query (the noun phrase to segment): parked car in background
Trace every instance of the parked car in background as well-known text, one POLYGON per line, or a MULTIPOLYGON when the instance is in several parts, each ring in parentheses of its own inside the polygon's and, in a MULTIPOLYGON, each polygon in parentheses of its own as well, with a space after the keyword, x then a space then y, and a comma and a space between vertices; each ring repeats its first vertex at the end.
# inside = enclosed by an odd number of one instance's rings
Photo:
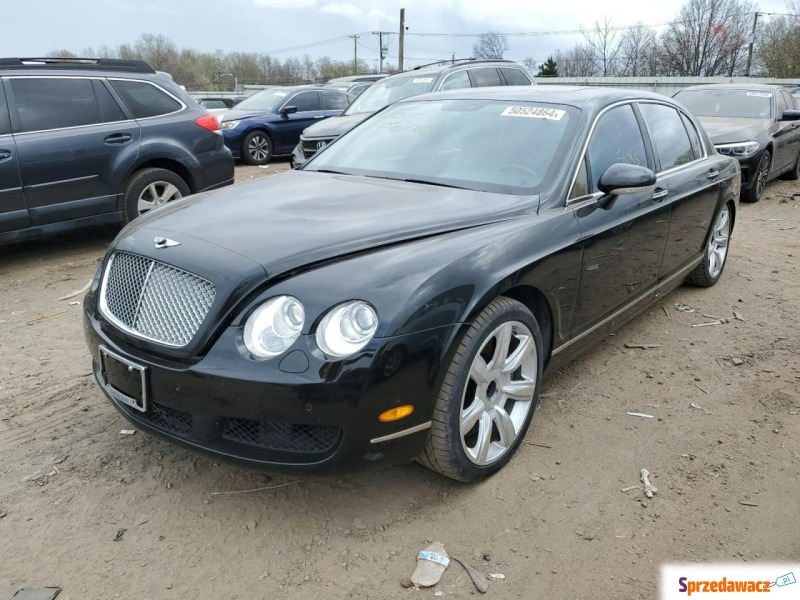
POLYGON ((354 98, 358 96, 375 82, 388 76, 385 74, 374 74, 368 75, 349 76, 332 79, 325 83, 325 87, 329 87, 343 91, 349 94, 354 98))
POLYGON ((800 87, 795 87, 790 89, 790 92, 795 99, 797 99, 800 103, 800 87))
POLYGON ((236 97, 232 98, 226 97, 207 97, 197 99, 197 103, 202 107, 208 110, 213 109, 230 109, 246 98, 242 97, 236 97))
POLYGON ((233 159, 224 145, 217 119, 198 106, 170 77, 156 72, 144 62, 112 59, 4 58, 0 60, 0 242, 46 234, 87 225, 126 222, 164 203, 194 193, 233 183, 233 159))
POLYGON ((400 73, 386 78, 374 84, 354 101, 340 117, 310 127, 304 131, 292 155, 293 166, 301 165, 318 151, 368 117, 389 104, 405 98, 428 92, 472 87, 534 85, 534 80, 523 65, 507 60, 463 60, 419 67, 409 72, 400 73))
POLYGON ((653 93, 608 89, 531 86, 461 90, 410 98, 393 104, 363 123, 297 170, 184 201, 141 220, 114 240, 84 301, 85 330, 95 378, 113 406, 142 431, 252 467, 318 472, 418 459, 429 468, 459 481, 480 481, 501 469, 522 443, 537 404, 544 369, 553 371, 685 281, 704 287, 716 284, 723 272, 738 205, 739 167, 735 159, 717 154, 694 119, 675 102, 653 93))
POLYGON ((781 175, 786 179, 797 180, 800 176, 800 113, 797 109, 797 100, 783 87, 771 85, 743 84, 713 84, 687 87, 675 94, 674 98, 685 105, 698 119, 707 132, 719 153, 735 157, 740 161, 742 177, 742 202, 757 202, 762 196, 767 182, 781 175))
POLYGON ((235 157, 250 165, 265 165, 276 155, 291 154, 303 130, 316 121, 339 115, 350 104, 352 97, 340 91, 317 86, 300 86, 267 88, 247 98, 227 112, 220 115, 220 123, 225 143, 235 157))

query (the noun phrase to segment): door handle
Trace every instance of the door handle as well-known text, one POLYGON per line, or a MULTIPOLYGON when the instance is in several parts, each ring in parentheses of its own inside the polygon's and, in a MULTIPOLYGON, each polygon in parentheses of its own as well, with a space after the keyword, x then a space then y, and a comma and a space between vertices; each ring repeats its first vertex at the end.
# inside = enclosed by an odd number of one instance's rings
POLYGON ((3 160, 11 158, 11 152, 7 150, 4 150, 0 149, 0 160, 3 160))
POLYGON ((132 140, 132 136, 127 133, 116 133, 106 136, 104 139, 105 143, 111 145, 121 145, 129 142, 132 140))
POLYGON ((719 176, 719 171, 717 170, 712 170, 708 172, 707 176, 709 179, 713 179, 719 176))
POLYGON ((664 200, 668 195, 668 190, 658 189, 653 193, 652 198, 652 200, 656 202, 660 202, 664 200))

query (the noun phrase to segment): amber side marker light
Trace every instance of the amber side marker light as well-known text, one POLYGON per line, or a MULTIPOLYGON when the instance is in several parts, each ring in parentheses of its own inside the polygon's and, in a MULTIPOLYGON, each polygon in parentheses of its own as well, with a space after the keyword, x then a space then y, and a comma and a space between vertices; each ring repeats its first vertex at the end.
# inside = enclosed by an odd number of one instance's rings
POLYGON ((390 422, 398 420, 413 414, 414 409, 413 405, 402 405, 385 411, 379 415, 379 422, 390 422))

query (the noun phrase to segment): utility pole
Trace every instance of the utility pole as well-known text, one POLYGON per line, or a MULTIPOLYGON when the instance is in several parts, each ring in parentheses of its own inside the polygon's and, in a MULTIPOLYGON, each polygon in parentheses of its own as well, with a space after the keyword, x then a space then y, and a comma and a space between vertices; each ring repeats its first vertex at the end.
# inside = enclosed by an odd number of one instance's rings
POLYGON ((372 34, 379 36, 379 64, 380 64, 378 72, 379 74, 383 73, 383 61, 388 55, 388 47, 390 32, 378 31, 373 31, 372 34), (384 44, 384 35, 387 36, 386 47, 384 44))
POLYGON ((755 11, 752 30, 748 53, 748 57, 746 67, 746 72, 745 76, 750 77, 754 44, 757 26, 758 18, 761 13, 755 11))
POLYGON ((354 50, 353 71, 353 75, 357 75, 357 41, 359 37, 358 35, 350 35, 349 37, 353 39, 354 41, 354 50))
POLYGON ((399 42, 399 54, 398 67, 401 72, 404 70, 404 42, 405 20, 405 9, 401 7, 400 12, 400 19, 399 42))

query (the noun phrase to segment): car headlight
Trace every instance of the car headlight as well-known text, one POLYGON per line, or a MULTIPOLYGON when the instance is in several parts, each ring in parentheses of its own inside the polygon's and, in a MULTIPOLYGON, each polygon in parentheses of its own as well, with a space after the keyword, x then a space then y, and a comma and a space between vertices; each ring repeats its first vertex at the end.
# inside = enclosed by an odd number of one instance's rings
POLYGON ((755 141, 748 141, 736 143, 714 145, 718 153, 731 156, 744 157, 750 156, 759 150, 760 146, 759 142, 755 141))
POLYGON ((305 321, 305 315, 302 303, 297 299, 291 296, 280 296, 271 299, 263 304, 252 313, 245 324, 244 333, 244 344, 251 354, 257 358, 266 359, 275 357, 286 351, 299 337, 305 321))
POLYGON ((378 316, 373 307, 364 301, 350 301, 332 308, 324 317, 317 328, 316 339, 318 345, 325 355, 334 358, 345 358, 354 354, 360 350, 373 338, 378 326, 378 316))
POLYGON ((220 126, 222 130, 227 130, 235 128, 242 121, 240 120, 231 120, 229 121, 222 121, 220 122, 220 126))

